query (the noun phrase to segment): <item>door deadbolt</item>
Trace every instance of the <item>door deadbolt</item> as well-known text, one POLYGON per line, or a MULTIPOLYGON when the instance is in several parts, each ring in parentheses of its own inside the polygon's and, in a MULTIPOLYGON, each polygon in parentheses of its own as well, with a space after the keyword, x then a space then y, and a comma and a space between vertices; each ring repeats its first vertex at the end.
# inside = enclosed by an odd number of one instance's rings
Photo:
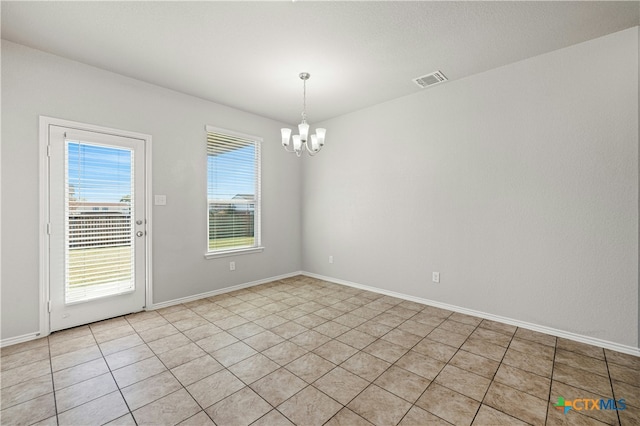
POLYGON ((141 231, 137 231, 136 235, 139 237, 141 237, 145 234, 141 231))

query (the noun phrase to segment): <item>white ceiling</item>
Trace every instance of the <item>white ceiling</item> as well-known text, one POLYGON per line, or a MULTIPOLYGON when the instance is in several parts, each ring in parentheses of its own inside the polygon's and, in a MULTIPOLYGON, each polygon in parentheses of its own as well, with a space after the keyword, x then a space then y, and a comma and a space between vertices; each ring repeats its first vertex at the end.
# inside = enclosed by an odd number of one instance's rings
POLYGON ((161 86, 288 123, 299 122, 302 100, 302 84, 297 75, 303 70, 312 74, 307 86, 307 111, 311 124, 421 90, 410 79, 438 70, 454 80, 631 27, 640 24, 640 1, 568 2, 398 2, 239 2, 10 2, 2 1, 2 38, 161 86))

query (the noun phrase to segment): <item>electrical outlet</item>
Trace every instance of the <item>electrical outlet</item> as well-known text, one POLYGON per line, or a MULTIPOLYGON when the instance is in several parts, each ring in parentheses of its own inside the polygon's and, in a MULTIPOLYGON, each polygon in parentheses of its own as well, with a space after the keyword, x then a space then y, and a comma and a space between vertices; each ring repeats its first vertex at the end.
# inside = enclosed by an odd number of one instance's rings
POLYGON ((232 261, 229 263, 229 267, 230 271, 235 271, 236 267, 235 263, 236 262, 232 261))
POLYGON ((333 264, 333 257, 334 256, 330 255, 328 260, 330 264, 333 264))
POLYGON ((432 275, 432 281, 435 283, 439 283, 440 281, 440 273, 438 272, 433 272, 432 275))

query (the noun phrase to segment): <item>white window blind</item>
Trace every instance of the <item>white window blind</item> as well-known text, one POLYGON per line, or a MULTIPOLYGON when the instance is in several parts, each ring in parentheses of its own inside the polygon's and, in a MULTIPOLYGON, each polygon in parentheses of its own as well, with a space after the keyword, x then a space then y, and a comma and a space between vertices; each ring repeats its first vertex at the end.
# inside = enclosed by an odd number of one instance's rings
POLYGON ((216 253, 260 247, 260 185, 261 138, 254 137, 207 126, 207 167, 208 211, 208 253, 216 253))
POLYGON ((65 147, 65 303, 70 304, 123 293, 134 290, 134 253, 132 239, 134 211, 132 201, 134 196, 133 165, 133 151, 125 148, 98 145, 67 138, 65 147))

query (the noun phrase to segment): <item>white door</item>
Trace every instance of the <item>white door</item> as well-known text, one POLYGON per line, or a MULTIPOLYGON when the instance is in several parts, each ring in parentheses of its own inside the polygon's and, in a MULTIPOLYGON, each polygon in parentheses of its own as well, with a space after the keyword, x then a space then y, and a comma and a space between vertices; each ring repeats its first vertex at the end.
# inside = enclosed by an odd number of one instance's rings
POLYGON ((49 202, 50 235, 49 240, 50 330, 54 331, 142 310, 145 304, 146 256, 145 153, 144 140, 51 125, 49 129, 49 202))

